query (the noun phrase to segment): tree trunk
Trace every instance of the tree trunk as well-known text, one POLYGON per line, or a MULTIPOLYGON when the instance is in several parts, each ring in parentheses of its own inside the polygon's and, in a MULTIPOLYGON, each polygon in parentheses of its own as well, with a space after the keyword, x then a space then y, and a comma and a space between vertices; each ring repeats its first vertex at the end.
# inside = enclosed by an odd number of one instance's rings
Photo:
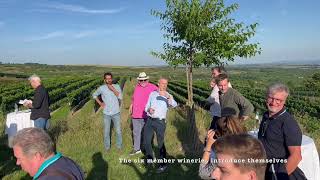
POLYGON ((193 100, 193 94, 192 83, 193 85, 192 80, 192 64, 190 64, 188 63, 186 68, 187 80, 187 86, 188 96, 188 100, 187 105, 191 107, 192 107, 194 103, 193 100))
POLYGON ((194 102, 193 101, 193 90, 192 86, 193 82, 192 84, 193 79, 192 74, 193 74, 192 69, 192 65, 194 64, 192 64, 194 56, 192 45, 190 45, 189 52, 189 59, 187 63, 186 69, 187 77, 187 82, 188 98, 188 105, 191 107, 193 107, 194 102))

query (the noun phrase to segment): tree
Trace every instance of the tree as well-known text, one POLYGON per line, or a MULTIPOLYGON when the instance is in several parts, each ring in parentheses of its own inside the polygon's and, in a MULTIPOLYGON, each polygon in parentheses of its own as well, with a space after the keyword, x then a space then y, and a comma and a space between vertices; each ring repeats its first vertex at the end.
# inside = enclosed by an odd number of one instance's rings
POLYGON ((185 65, 186 70, 188 93, 188 105, 193 107, 192 74, 194 68, 199 67, 203 65, 208 66, 213 65, 223 65, 228 63, 228 61, 234 61, 236 57, 242 57, 247 58, 261 52, 261 49, 258 47, 259 43, 248 43, 249 39, 255 35, 257 23, 252 24, 245 26, 244 23, 236 23, 235 20, 228 16, 239 7, 238 4, 233 4, 225 8, 224 0, 166 0, 166 10, 163 12, 152 10, 151 14, 162 19, 161 29, 165 32, 163 37, 169 41, 163 44, 163 52, 151 52, 152 55, 164 60, 171 66, 185 65))

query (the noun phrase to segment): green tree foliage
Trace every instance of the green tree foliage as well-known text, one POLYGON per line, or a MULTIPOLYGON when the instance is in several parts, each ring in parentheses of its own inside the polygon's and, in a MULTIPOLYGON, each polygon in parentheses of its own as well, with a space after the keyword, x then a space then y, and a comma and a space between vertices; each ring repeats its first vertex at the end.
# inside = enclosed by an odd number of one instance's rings
POLYGON ((311 78, 306 79, 305 82, 305 86, 311 90, 320 92, 320 73, 314 73, 311 77, 311 78))
POLYGON ((164 38, 169 40, 163 44, 163 52, 152 52, 152 55, 164 60, 170 65, 175 67, 179 65, 186 65, 186 70, 188 89, 188 101, 189 105, 193 105, 192 78, 192 67, 215 65, 221 65, 226 64, 230 61, 234 61, 236 57, 241 57, 245 58, 253 56, 261 51, 257 43, 248 43, 249 39, 255 35, 257 23, 246 25, 243 23, 238 23, 233 19, 228 16, 239 8, 238 4, 233 4, 226 7, 223 0, 166 0, 166 10, 163 12, 152 10, 152 15, 159 17, 162 22, 161 28, 164 32, 164 38))

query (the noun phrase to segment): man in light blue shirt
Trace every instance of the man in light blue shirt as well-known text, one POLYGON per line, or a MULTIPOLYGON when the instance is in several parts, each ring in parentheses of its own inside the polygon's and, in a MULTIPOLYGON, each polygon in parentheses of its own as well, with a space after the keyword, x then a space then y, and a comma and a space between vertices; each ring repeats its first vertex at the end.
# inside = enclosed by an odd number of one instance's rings
POLYGON ((104 76, 104 80, 105 84, 101 86, 93 93, 93 97, 99 105, 103 108, 104 126, 104 139, 105 147, 107 151, 110 149, 110 131, 111 119, 113 122, 114 126, 116 130, 117 141, 116 142, 117 148, 120 149, 122 148, 122 139, 121 128, 120 107, 120 101, 122 98, 122 94, 120 86, 117 84, 113 84, 112 81, 112 74, 110 73, 105 73, 104 76), (98 97, 100 94, 102 98, 102 102, 100 101, 98 97))
MULTIPOLYGON (((148 117, 146 124, 144 128, 144 136, 147 159, 147 163, 148 162, 153 159, 153 154, 151 142, 154 131, 156 132, 157 137, 158 147, 160 150, 160 159, 166 159, 166 149, 164 143, 164 137, 166 126, 166 118, 167 112, 169 107, 177 107, 177 102, 173 98, 173 96, 167 92, 167 88, 168 80, 164 78, 161 78, 158 83, 159 89, 158 91, 153 91, 149 96, 145 109, 147 113, 148 117)), ((160 164, 157 170, 158 174, 164 171, 168 168, 167 167, 166 163, 160 163, 160 164)))

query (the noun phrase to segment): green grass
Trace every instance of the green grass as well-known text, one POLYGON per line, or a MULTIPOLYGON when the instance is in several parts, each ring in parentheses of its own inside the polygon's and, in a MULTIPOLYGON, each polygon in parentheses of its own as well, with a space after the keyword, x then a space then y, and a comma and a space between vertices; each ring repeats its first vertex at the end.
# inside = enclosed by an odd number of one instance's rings
MULTIPOLYGON (((111 147, 111 151, 105 152, 103 141, 103 132, 102 111, 94 112, 94 101, 90 100, 81 110, 72 115, 67 105, 63 106, 54 113, 51 119, 51 126, 49 132, 56 143, 58 151, 71 158, 77 162, 84 170, 87 179, 143 179, 197 179, 198 169, 199 164, 195 163, 176 163, 170 164, 167 172, 160 174, 155 173, 156 167, 146 167, 144 163, 139 162, 143 159, 143 155, 129 156, 129 153, 132 149, 132 142, 130 124, 131 120, 128 116, 128 108, 130 104, 130 99, 134 86, 133 81, 125 84, 124 97, 121 114, 122 122, 123 146, 123 151, 118 151, 115 145, 115 134, 112 130, 111 147), (130 160, 134 163, 120 163, 119 158, 130 160)), ((185 158, 192 158, 196 159, 200 157, 199 152, 192 152, 188 122, 185 117, 184 109, 179 108, 169 110, 165 141, 168 154, 168 158, 172 159, 185 158)), ((4 179, 30 179, 30 177, 14 164, 15 160, 12 155, 12 152, 7 148, 3 155, 7 157, 7 161, 0 161, 8 164, 1 164, 1 171, 3 170, 4 179)), ((199 127, 204 127, 208 125, 207 115, 202 115, 202 112, 197 112, 195 117, 199 118, 199 127)), ((156 140, 154 150, 157 157, 158 152, 156 140)))
MULTIPOLYGON (((139 72, 144 71, 154 80, 161 76, 167 77, 177 80, 185 80, 184 68, 179 68, 175 70, 171 68, 120 68, 85 66, 87 67, 67 66, 60 67, 56 66, 39 66, 39 68, 32 68, 24 65, 8 66, 1 65, 0 70, 4 72, 22 72, 29 75, 35 73, 46 78, 53 78, 63 76, 72 76, 80 74, 78 73, 100 76, 106 71, 112 70, 116 76, 125 74, 128 76, 133 77, 131 82, 128 81, 125 86, 121 117, 122 119, 123 149, 120 153, 115 147, 115 135, 112 131, 112 149, 108 152, 104 151, 103 138, 103 131, 102 112, 94 113, 94 100, 89 101, 85 106, 76 113, 72 114, 68 105, 64 105, 53 113, 51 120, 51 127, 49 131, 57 145, 57 150, 76 161, 82 167, 85 172, 87 179, 132 179, 172 179, 176 180, 181 179, 198 179, 198 164, 184 163, 178 163, 170 164, 168 171, 159 175, 155 173, 155 168, 148 168, 142 163, 120 163, 119 158, 125 159, 138 160, 143 155, 131 156, 128 155, 132 148, 132 142, 130 124, 131 120, 128 116, 128 109, 136 77, 139 72)), ((201 157, 201 152, 192 150, 193 143, 190 130, 190 122, 187 121, 185 107, 180 107, 169 111, 165 142, 169 158, 175 159, 180 158, 197 158, 201 157)), ((259 69, 235 68, 230 70, 232 82, 237 83, 241 83, 248 80, 257 81, 265 83, 276 80, 280 77, 286 82, 293 81, 299 85, 303 82, 298 76, 308 77, 314 70, 310 71, 293 69, 259 69), (300 73, 293 76, 296 71, 300 73)), ((12 151, 6 147, 7 137, 3 135, 4 124, 4 116, 0 114, 0 126, 1 130, 0 139, 0 179, 32 179, 27 174, 20 170, 20 167, 16 166, 12 151)), ((195 114, 197 135, 194 139, 199 145, 200 149, 211 120, 209 113, 201 109, 197 109, 195 114)), ((194 80, 209 80, 210 69, 201 68, 194 71, 194 80)), ((320 140, 320 135, 318 131, 309 127, 305 132, 312 131, 311 135, 319 148, 320 140)), ((247 129, 251 129, 255 126, 255 122, 252 118, 245 122, 247 129)), ((304 125, 309 123, 308 116, 297 120, 304 125)), ((154 153, 158 154, 156 143, 155 141, 154 153)))

